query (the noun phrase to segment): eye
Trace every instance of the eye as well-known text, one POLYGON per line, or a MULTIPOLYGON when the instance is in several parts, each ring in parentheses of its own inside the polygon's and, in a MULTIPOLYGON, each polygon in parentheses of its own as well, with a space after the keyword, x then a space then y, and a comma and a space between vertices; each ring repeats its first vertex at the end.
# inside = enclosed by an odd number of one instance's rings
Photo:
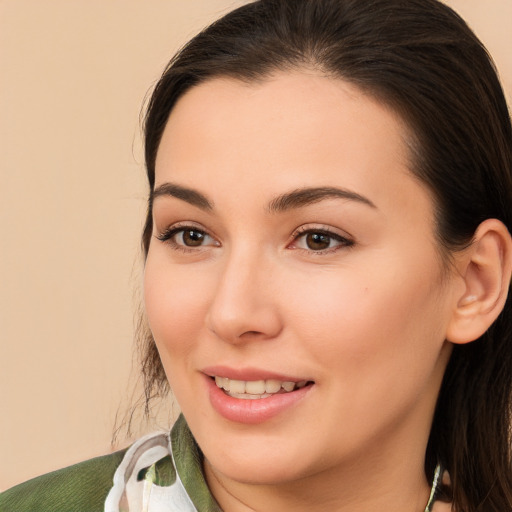
POLYGON ((351 240, 338 234, 325 229, 302 229, 295 235, 295 239, 289 247, 295 249, 300 249, 320 253, 325 252, 334 251, 342 247, 350 247, 355 243, 351 240))
POLYGON ((174 240, 177 244, 182 245, 189 247, 195 247, 200 246, 210 237, 203 232, 196 229, 183 229, 174 234, 174 240))
POLYGON ((169 243, 178 249, 182 249, 184 250, 198 248, 204 246, 218 246, 219 244, 214 238, 204 231, 194 226, 173 226, 156 236, 160 241, 169 243))

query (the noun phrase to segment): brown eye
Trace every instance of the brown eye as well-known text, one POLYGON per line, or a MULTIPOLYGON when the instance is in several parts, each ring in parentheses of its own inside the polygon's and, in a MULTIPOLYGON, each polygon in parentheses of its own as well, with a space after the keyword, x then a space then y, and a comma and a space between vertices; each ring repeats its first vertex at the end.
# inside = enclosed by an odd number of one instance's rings
POLYGON ((316 251, 324 250, 329 248, 332 241, 332 237, 324 233, 308 233, 305 237, 305 241, 307 248, 311 250, 316 251))
POLYGON ((216 247, 220 245, 214 238, 202 230, 191 226, 183 226, 185 227, 176 226, 168 229, 156 236, 160 241, 165 242, 178 249, 189 249, 199 248, 205 246, 214 246, 216 247))
POLYGON ((205 233, 198 230, 192 229, 187 230, 183 230, 181 233, 181 237, 177 233, 177 239, 181 238, 182 245, 190 247, 194 247, 201 246, 205 239, 205 233))
POLYGON ((299 249, 321 254, 325 251, 335 251, 342 248, 352 246, 354 242, 336 233, 325 230, 319 230, 311 229, 309 230, 305 230, 296 235, 295 239, 290 248, 299 249))

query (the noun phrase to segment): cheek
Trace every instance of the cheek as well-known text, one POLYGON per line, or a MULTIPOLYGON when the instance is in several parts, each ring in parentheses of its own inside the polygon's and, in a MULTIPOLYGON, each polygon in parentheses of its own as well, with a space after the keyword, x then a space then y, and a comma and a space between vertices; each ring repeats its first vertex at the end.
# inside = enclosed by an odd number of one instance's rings
POLYGON ((381 260, 381 265, 368 265, 361 269, 355 267, 339 272, 334 271, 294 284, 287 299, 288 317, 293 319, 292 326, 296 338, 303 340, 319 363, 329 365, 331 361, 347 367, 347 372, 356 372, 363 368, 368 368, 369 372, 386 371, 383 360, 391 360, 389 367, 405 366, 407 360, 418 360, 430 351, 433 358, 444 340, 441 304, 438 293, 432 283, 438 273, 430 263, 430 267, 421 264, 421 260, 412 265, 410 260, 401 265, 394 254, 394 272, 381 260))
MULTIPOLYGON (((333 278, 325 281, 323 289, 303 290, 303 300, 296 300, 289 308, 294 311, 295 327, 294 338, 303 342, 304 357, 314 364, 326 395, 331 397, 332 416, 342 423, 347 418, 367 418, 369 423, 390 423, 404 412, 412 410, 426 396, 433 396, 437 391, 434 385, 439 379, 434 378, 444 339, 439 322, 439 308, 436 295, 427 279, 419 278, 422 274, 402 270, 402 281, 383 276, 378 272, 351 272, 339 280, 333 278)), ((352 434, 357 437, 358 426, 352 434)))
POLYGON ((149 325, 160 353, 165 362, 166 353, 190 350, 196 338, 195 334, 202 329, 207 308, 207 301, 206 284, 204 280, 196 279, 194 273, 187 273, 167 262, 157 254, 153 255, 150 250, 146 263, 144 278, 144 302, 149 325))

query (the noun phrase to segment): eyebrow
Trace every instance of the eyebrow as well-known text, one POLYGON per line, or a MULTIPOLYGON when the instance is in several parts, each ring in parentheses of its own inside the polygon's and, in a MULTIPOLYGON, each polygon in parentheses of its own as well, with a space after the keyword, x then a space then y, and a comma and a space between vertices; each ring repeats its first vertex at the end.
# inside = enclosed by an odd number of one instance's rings
POLYGON ((334 187, 316 187, 314 188, 305 188, 297 189, 288 193, 283 194, 274 199, 269 203, 268 210, 272 213, 284 212, 288 210, 302 207, 332 198, 349 200, 358 202, 366 205, 372 208, 377 208, 373 202, 367 198, 355 192, 346 189, 334 187))
POLYGON ((169 196, 182 200, 203 210, 207 210, 208 211, 213 209, 213 203, 208 200, 203 194, 195 190, 172 183, 164 183, 152 191, 150 195, 150 203, 151 207, 156 197, 169 196))
MULTIPOLYGON (((373 208, 377 208, 373 202, 367 198, 355 192, 346 189, 334 187, 310 187, 297 189, 287 193, 282 194, 270 201, 267 208, 270 213, 277 213, 299 208, 325 200, 334 198, 355 201, 373 208)), ((209 211, 213 210, 213 202, 209 200, 206 196, 196 190, 172 183, 167 182, 159 186, 151 192, 150 199, 150 204, 152 207, 153 202, 157 197, 168 196, 182 200, 203 210, 209 211)))

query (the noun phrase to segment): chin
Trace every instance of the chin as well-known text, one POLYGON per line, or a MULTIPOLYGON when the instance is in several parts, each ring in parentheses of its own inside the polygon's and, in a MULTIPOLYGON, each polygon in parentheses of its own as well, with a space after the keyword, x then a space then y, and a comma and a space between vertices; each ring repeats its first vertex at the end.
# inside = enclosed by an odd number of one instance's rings
POLYGON ((299 480, 305 476, 307 472, 301 468, 297 467, 297 461, 287 464, 277 453, 274 457, 265 459, 244 457, 239 460, 220 460, 218 464, 205 460, 205 464, 210 464, 214 470, 229 479, 239 483, 255 485, 269 485, 284 484, 299 480))
POLYGON ((220 435, 205 439, 199 443, 204 445, 205 464, 209 464, 215 471, 232 480, 240 483, 260 485, 268 485, 283 484, 299 480, 323 469, 316 467, 314 458, 304 450, 304 440, 295 439, 283 436, 271 435, 267 432, 249 436, 242 436, 237 439, 235 435, 224 437, 220 435))

